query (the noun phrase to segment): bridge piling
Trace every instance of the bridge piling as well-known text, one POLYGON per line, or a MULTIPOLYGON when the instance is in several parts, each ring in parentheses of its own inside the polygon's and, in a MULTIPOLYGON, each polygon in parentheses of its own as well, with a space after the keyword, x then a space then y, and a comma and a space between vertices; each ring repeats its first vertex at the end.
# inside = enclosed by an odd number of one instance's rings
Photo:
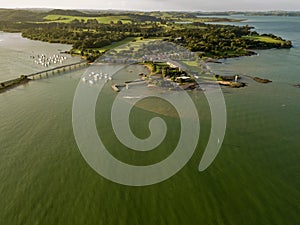
POLYGON ((51 71, 52 76, 53 75, 55 75, 55 73, 59 74, 63 72, 65 72, 69 69, 70 70, 82 67, 88 65, 86 61, 81 62, 75 63, 74 63, 66 65, 60 66, 50 69, 49 69, 42 71, 34 73, 27 75, 27 77, 31 77, 34 81, 36 75, 37 76, 41 78, 42 78, 43 75, 46 75, 46 77, 49 77, 51 71))

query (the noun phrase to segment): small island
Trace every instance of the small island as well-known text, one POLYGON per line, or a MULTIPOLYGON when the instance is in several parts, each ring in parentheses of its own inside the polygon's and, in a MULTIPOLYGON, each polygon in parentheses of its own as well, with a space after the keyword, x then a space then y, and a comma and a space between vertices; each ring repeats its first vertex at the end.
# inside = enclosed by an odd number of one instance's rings
POLYGON ((246 83, 238 81, 242 78, 241 77, 240 75, 226 76, 216 75, 214 76, 220 85, 227 86, 234 88, 246 87, 246 83))

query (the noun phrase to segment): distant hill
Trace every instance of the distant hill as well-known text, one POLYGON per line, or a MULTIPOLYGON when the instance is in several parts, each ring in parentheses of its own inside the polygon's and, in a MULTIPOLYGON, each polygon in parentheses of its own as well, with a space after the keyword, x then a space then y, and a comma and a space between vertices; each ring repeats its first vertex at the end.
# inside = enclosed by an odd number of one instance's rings
POLYGON ((26 9, 1 9, 0 7, 0 21, 13 22, 40 22, 44 21, 44 17, 48 15, 53 15, 74 16, 79 16, 88 17, 93 16, 93 15, 75 10, 66 10, 56 9, 48 11, 46 10, 26 9))
POLYGON ((21 21, 25 22, 24 21, 30 22, 30 21, 34 22, 43 21, 43 17, 47 14, 43 13, 41 13, 37 11, 31 10, 25 10, 7 9, 0 9, 0 21, 17 21, 17 22, 21 21))
POLYGON ((241 11, 230 11, 226 12, 197 12, 195 13, 199 16, 225 16, 238 15, 255 16, 300 16, 300 11, 249 11, 245 12, 241 11))
POLYGON ((85 13, 75 10, 65 10, 59 9, 56 9, 49 11, 48 14, 57 15, 73 16, 89 16, 87 15, 89 14, 85 13))
POLYGON ((55 9, 50 11, 46 14, 51 15, 57 15, 68 16, 85 17, 94 17, 103 16, 118 15, 124 15, 120 13, 118 13, 114 14, 110 12, 106 11, 92 11, 94 10, 86 11, 88 10, 83 11, 73 10, 69 10, 55 9))

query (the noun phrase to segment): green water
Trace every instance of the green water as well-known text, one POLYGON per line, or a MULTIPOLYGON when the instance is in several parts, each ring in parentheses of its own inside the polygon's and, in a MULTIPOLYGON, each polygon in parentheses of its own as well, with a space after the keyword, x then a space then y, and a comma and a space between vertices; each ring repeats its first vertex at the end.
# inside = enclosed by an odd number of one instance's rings
MULTIPOLYGON (((76 87, 84 70, 36 81, 0 94, 0 224, 7 225, 60 224, 64 225, 87 224, 124 224, 128 225, 141 224, 179 224, 224 224, 245 225, 251 224, 290 225, 299 224, 300 198, 299 136, 300 130, 299 117, 300 107, 299 100, 300 92, 291 84, 300 83, 298 65, 294 63, 298 56, 298 48, 289 52, 273 50, 260 52, 260 56, 231 60, 222 65, 209 65, 217 71, 227 73, 242 72, 249 75, 257 74, 274 81, 270 84, 264 85, 245 78, 248 87, 241 89, 223 89, 226 102, 228 117, 227 129, 223 145, 215 161, 206 171, 199 173, 197 168, 208 139, 210 127, 210 115, 207 103, 203 93, 190 93, 197 107, 201 124, 201 133, 198 147, 192 158, 182 170, 171 178, 161 183, 145 187, 128 187, 111 182, 100 176, 89 167, 81 155, 76 144, 72 128, 72 103, 76 87), (292 63, 279 66, 280 61, 273 60, 285 55, 295 55, 287 61, 292 63)), ((137 153, 122 147, 113 134, 110 123, 109 107, 115 95, 107 85, 97 103, 96 114, 97 127, 101 138, 112 154, 121 160, 135 164, 148 164, 164 159, 175 144, 171 141, 165 141, 155 152, 137 153)), ((134 107, 131 124, 133 131, 137 136, 142 138, 149 135, 148 120, 157 114, 134 107)), ((170 129, 167 138, 177 140, 179 133, 179 118, 162 115, 170 129)), ((133 67, 131 74, 127 69, 116 75, 116 82, 134 77, 142 68, 133 67)), ((156 103, 160 108, 163 103, 151 98, 150 104, 156 103)), ((23 68, 15 66, 13 72, 21 73, 23 68)))

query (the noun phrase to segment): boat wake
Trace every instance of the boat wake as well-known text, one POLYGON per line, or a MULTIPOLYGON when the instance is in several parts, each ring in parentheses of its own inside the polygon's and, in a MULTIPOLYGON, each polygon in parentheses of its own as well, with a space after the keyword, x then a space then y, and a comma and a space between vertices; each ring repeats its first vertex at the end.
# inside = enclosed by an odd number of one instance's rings
POLYGON ((125 96, 122 98, 129 99, 139 99, 143 97, 141 96, 125 96))

